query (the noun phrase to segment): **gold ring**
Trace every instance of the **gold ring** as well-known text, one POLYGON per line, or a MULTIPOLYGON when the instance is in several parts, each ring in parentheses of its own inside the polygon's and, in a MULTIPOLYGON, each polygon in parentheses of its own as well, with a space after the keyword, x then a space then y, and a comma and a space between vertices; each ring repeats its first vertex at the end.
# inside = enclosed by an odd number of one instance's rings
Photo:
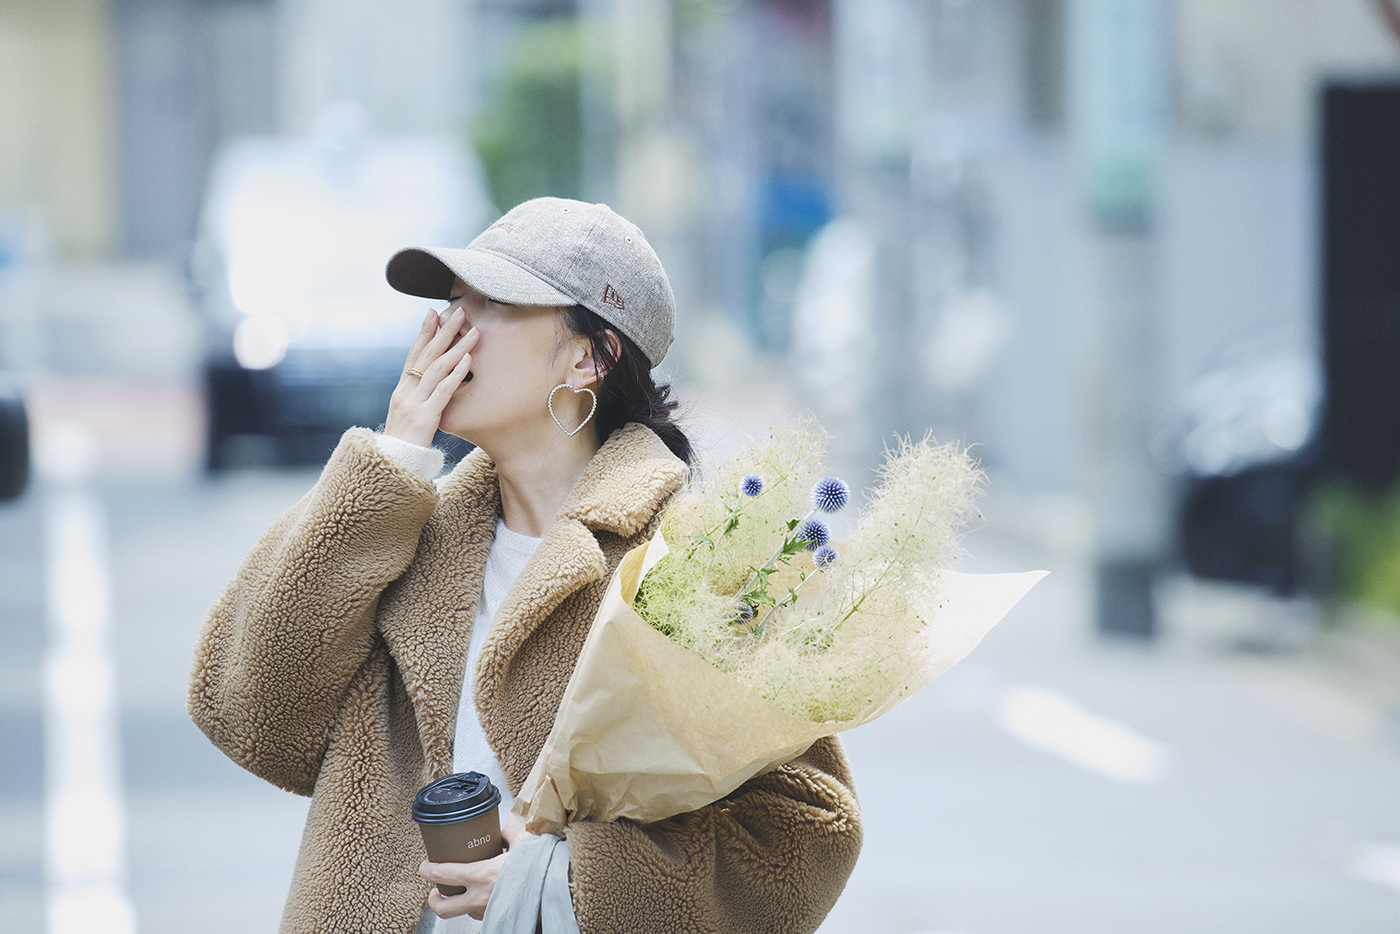
POLYGON ((425 376, 425 372, 412 368, 408 368, 405 372, 412 374, 421 378, 425 376))

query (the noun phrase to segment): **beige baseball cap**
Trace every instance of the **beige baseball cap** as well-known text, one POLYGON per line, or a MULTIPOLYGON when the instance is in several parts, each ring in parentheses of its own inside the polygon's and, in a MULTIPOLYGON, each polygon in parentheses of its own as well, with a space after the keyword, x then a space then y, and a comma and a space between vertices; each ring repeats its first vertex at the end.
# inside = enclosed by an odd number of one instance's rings
POLYGON ((448 299, 455 276, 490 299, 509 304, 569 306, 580 303, 633 340, 654 368, 662 361, 675 336, 675 299, 660 260, 639 229, 605 205, 551 197, 526 201, 512 209, 464 248, 413 247, 399 251, 387 262, 386 279, 396 291, 433 299, 448 299))

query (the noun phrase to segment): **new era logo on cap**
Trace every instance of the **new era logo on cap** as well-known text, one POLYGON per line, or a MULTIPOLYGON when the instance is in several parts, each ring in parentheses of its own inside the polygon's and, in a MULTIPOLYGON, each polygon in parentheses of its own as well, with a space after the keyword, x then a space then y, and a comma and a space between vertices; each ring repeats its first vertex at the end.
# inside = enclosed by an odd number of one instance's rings
POLYGON ((610 283, 605 285, 601 301, 620 310, 625 310, 625 304, 622 297, 610 283))

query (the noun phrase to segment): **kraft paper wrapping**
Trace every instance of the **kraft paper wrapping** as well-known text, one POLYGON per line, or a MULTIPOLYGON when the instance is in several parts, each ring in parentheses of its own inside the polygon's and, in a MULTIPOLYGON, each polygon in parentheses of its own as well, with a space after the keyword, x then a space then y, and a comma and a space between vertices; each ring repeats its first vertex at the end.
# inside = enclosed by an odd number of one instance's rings
POLYGON ((562 699, 554 726, 513 806, 530 832, 561 834, 566 824, 578 820, 608 821, 623 817, 647 823, 703 807, 734 791, 748 779, 792 760, 818 739, 866 723, 905 701, 965 657, 1047 571, 978 575, 941 571, 938 607, 929 627, 929 662, 915 682, 898 688, 856 720, 816 723, 791 716, 649 626, 630 606, 644 576, 668 551, 660 534, 624 557, 595 618, 562 699))

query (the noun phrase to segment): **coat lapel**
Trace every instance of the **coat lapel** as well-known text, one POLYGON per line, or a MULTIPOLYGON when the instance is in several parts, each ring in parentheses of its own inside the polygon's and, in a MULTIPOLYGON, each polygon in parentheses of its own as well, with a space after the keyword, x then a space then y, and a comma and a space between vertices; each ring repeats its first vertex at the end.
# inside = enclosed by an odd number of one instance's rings
POLYGON ((439 501, 422 532, 414 562, 404 576, 386 591, 380 605, 379 625, 402 676, 414 707, 428 771, 434 777, 451 771, 453 741, 467 653, 480 596, 484 570, 500 509, 499 489, 491 460, 479 449, 469 455, 438 485, 439 501))
MULTIPOLYGON (((631 423, 613 434, 589 463, 543 541, 509 591, 490 629, 475 672, 475 701, 488 739, 497 747, 504 736, 496 718, 510 677, 512 660, 523 643, 569 595, 606 577, 610 570, 595 533, 610 532, 625 538, 638 534, 683 482, 687 468, 650 429, 631 423)), ((574 621, 585 628, 593 622, 589 619, 574 621)), ((516 686, 523 691, 531 686, 516 686)))
MULTIPOLYGON (((500 494, 494 467, 480 448, 468 456, 439 486, 439 501, 420 538, 418 551, 408 571, 385 591, 379 607, 379 625, 413 702, 428 771, 435 776, 451 770, 453 740, 466 660, 486 563, 500 510, 500 494)), ((541 544, 507 594, 483 646, 475 675, 475 699, 488 739, 496 746, 499 731, 492 726, 503 690, 507 690, 512 658, 523 643, 568 596, 606 576, 610 570, 595 533, 607 531, 626 538, 640 533, 684 480, 686 468, 649 429, 632 423, 614 434, 592 459, 541 544)), ((592 619, 576 621, 585 627, 592 619)))

